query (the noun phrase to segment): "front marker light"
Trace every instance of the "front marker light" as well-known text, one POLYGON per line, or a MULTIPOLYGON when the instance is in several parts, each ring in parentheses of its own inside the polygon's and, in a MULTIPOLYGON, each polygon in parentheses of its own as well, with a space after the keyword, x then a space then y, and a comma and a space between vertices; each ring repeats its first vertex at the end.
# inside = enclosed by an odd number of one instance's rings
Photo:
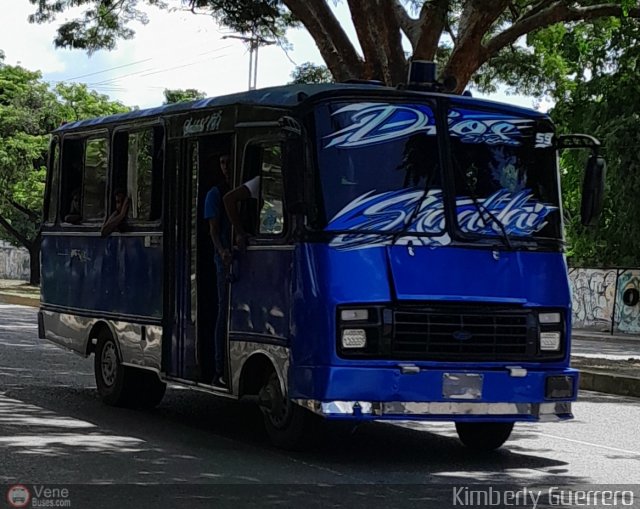
POLYGON ((368 320, 369 316, 368 309, 346 309, 340 311, 340 317, 342 321, 364 321, 368 320))
POLYGON ((349 349, 364 348, 366 345, 366 333, 364 329, 344 329, 342 332, 342 337, 341 339, 343 349, 349 349))
POLYGON ((558 312, 553 312, 551 313, 540 313, 539 316, 539 320, 540 324, 559 324, 561 321, 561 314, 558 312))
POLYGON ((556 351, 560 350, 561 332, 540 332, 540 349, 543 351, 556 351))

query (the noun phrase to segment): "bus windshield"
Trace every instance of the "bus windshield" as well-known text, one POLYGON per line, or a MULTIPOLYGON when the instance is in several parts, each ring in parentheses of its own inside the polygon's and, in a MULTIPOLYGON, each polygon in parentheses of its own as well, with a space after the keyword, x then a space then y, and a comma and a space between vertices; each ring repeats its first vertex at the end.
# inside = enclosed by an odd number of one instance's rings
POLYGON ((319 105, 316 111, 317 156, 327 230, 338 232, 334 246, 348 249, 383 245, 398 241, 398 235, 423 245, 445 245, 451 242, 449 233, 453 227, 473 238, 491 238, 508 236, 513 242, 561 238, 559 191, 552 126, 548 121, 519 117, 514 114, 453 105, 448 111, 450 164, 442 171, 435 125, 435 103, 342 102, 319 105), (445 210, 448 198, 456 210, 457 225, 446 225, 445 210), (445 197, 442 176, 452 181, 455 197, 445 197))

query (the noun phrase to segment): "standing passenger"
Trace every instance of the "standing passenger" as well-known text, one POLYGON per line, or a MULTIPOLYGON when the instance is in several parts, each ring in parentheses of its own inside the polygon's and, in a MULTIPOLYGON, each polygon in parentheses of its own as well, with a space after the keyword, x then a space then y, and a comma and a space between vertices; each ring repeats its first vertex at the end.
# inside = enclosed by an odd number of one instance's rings
POLYGON ((231 168, 231 159, 229 154, 222 154, 219 160, 222 177, 219 183, 210 189, 206 196, 204 211, 204 218, 208 220, 210 237, 213 243, 215 252, 214 259, 216 267, 216 275, 218 299, 218 305, 214 340, 215 344, 215 373, 213 383, 218 386, 226 386, 224 361, 225 317, 227 306, 226 277, 231 262, 230 241, 230 227, 228 218, 224 208, 222 198, 229 188, 229 180, 231 168))

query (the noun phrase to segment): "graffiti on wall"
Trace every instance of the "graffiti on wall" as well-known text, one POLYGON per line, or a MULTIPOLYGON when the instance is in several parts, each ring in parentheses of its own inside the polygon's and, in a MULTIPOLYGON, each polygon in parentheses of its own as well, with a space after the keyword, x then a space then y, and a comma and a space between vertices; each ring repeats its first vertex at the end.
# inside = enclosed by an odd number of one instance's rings
POLYGON ((572 288, 573 326, 579 328, 587 328, 604 331, 610 331, 614 315, 616 295, 616 270, 588 269, 573 269, 570 274, 570 279, 572 288))
POLYGON ((615 313, 615 329, 621 332, 630 333, 640 333, 640 270, 626 270, 619 273, 618 280, 615 313))
POLYGON ((0 240, 0 279, 8 279, 29 280, 30 269, 29 258, 29 254, 27 250, 22 248, 18 248, 0 240))
POLYGON ((640 269, 571 269, 570 274, 570 280, 572 291, 572 317, 573 327, 609 332, 640 333, 640 269))

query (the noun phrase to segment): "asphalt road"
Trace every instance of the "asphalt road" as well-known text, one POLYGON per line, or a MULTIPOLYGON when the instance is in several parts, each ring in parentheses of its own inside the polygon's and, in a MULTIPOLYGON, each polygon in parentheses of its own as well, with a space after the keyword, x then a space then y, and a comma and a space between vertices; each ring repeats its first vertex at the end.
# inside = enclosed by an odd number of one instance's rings
MULTIPOLYGON (((172 386, 159 407, 149 412, 106 407, 97 397, 93 377, 93 358, 85 359, 37 339, 36 309, 0 304, 0 484, 71 485, 73 508, 91 502, 94 507, 211 507, 263 506, 350 507, 366 502, 370 508, 403 500, 402 507, 429 507, 435 501, 448 508, 452 503, 452 488, 476 483, 522 486, 553 486, 604 483, 627 484, 640 482, 639 400, 585 392, 573 409, 577 419, 566 423, 517 425, 510 440, 499 452, 475 457, 458 442, 451 423, 391 425, 367 424, 350 433, 334 428, 307 453, 288 453, 269 446, 256 411, 248 405, 219 401, 206 394, 172 386)), ((640 507, 640 496, 636 488, 635 507, 640 507)))

